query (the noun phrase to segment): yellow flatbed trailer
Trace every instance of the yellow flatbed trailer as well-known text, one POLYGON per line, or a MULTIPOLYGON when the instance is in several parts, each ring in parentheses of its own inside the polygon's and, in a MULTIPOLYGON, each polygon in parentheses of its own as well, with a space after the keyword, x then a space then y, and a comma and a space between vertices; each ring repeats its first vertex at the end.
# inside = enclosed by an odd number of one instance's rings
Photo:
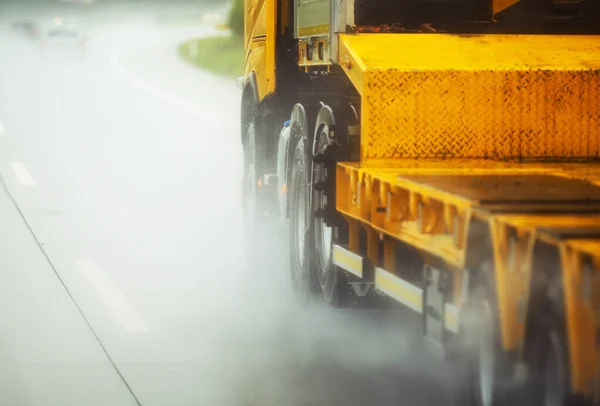
POLYGON ((410 308, 423 322, 423 334, 443 350, 468 363, 470 394, 464 404, 497 405, 507 389, 498 383, 509 379, 527 394, 522 404, 600 404, 600 2, 594 0, 554 3, 538 10, 534 0, 484 2, 479 0, 436 2, 413 0, 296 1, 248 0, 246 4, 246 73, 242 81, 242 136, 245 164, 245 199, 248 219, 276 218, 288 225, 290 232, 290 270, 295 291, 302 300, 316 297, 334 306, 381 306, 380 295, 410 308), (395 23, 381 18, 400 18, 404 24, 395 23))

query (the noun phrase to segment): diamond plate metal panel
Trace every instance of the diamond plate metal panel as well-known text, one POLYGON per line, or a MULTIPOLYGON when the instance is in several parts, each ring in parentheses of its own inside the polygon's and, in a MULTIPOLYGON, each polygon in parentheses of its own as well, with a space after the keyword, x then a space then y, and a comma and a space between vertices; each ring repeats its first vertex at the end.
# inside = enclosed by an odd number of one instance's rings
POLYGON ((575 159, 600 156, 600 69, 554 70, 544 69, 416 71, 384 70, 365 70, 364 75, 362 114, 362 160, 396 158, 474 158, 497 159, 575 159))

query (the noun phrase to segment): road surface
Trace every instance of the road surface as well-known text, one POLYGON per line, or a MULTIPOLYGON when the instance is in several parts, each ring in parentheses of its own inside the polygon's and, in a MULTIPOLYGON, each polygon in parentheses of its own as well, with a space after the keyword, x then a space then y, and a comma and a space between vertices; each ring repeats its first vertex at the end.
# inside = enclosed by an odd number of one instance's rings
POLYGON ((214 28, 194 22, 156 23, 156 10, 121 9, 117 14, 107 8, 87 20, 91 41, 84 57, 68 50, 39 49, 34 41, 10 31, 11 12, 2 14, 0 52, 0 230, 0 405, 100 406, 143 405, 301 406, 316 405, 445 405, 454 402, 456 386, 448 381, 453 368, 425 350, 420 336, 406 332, 418 328, 389 311, 382 315, 367 311, 335 311, 318 306, 302 307, 291 298, 284 254, 276 255, 261 270, 249 269, 245 261, 241 225, 241 148, 239 142, 239 92, 233 80, 218 78, 187 65, 176 56, 176 44, 188 37, 210 35, 214 28))

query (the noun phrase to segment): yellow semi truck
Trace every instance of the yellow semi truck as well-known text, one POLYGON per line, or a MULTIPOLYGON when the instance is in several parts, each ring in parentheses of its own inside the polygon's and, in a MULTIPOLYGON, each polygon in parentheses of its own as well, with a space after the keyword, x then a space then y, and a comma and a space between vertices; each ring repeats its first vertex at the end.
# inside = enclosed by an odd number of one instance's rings
POLYGON ((600 0, 245 0, 245 73, 237 82, 241 89, 241 140, 244 151, 244 208, 250 225, 266 217, 279 219, 289 227, 290 273, 295 293, 303 300, 319 299, 333 306, 381 306, 384 298, 405 305, 422 321, 423 333, 443 354, 467 361, 470 390, 466 404, 493 406, 509 392, 524 393, 528 405, 599 404, 600 392, 600 0))

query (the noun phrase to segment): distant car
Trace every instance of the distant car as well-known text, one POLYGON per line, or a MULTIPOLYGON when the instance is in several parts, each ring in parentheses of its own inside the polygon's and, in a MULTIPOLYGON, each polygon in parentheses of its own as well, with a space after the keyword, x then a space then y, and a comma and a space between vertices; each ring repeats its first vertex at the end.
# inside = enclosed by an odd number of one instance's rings
POLYGON ((38 33, 38 28, 35 22, 31 19, 21 19, 13 22, 12 27, 16 32, 25 36, 29 38, 37 37, 38 33))
POLYGON ((77 26, 74 21, 68 20, 64 20, 60 17, 58 17, 43 27, 40 37, 41 45, 44 48, 52 46, 61 47, 77 47, 83 50, 86 48, 88 40, 87 35, 81 30, 77 26))

